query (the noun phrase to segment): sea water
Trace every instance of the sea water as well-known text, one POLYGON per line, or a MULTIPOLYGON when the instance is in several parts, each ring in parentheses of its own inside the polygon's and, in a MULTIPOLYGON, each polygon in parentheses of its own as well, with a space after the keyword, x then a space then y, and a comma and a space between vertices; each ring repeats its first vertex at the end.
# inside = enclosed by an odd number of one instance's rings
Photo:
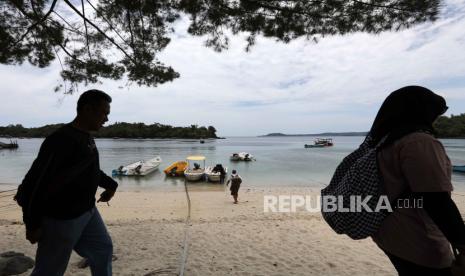
MULTIPOLYGON (((206 157, 205 163, 208 167, 219 163, 228 168, 228 173, 235 168, 244 180, 243 185, 249 187, 309 187, 318 189, 328 184, 335 169, 342 159, 357 147, 363 141, 364 137, 341 137, 333 137, 334 146, 325 148, 304 148, 304 144, 312 144, 314 137, 228 137, 224 139, 208 139, 202 144, 199 140, 179 139, 96 139, 100 155, 101 169, 110 176, 112 169, 140 160, 147 160, 155 156, 160 155, 163 161, 158 169, 151 174, 143 177, 116 177, 121 189, 184 189, 184 178, 178 178, 166 177, 162 170, 173 162, 183 160, 190 155, 202 155, 206 157), (243 151, 250 153, 255 157, 257 161, 243 162, 234 162, 229 160, 230 154, 243 151)), ((43 139, 18 139, 19 148, 15 150, 0 150, 0 183, 16 186, 22 179, 36 157, 43 139)), ((465 165, 465 139, 443 139, 442 141, 453 164, 460 165, 465 165)), ((454 173, 452 179, 456 190, 465 191, 465 174, 459 174, 454 173)), ((208 188, 219 184, 200 183, 190 183, 194 186, 208 188)))

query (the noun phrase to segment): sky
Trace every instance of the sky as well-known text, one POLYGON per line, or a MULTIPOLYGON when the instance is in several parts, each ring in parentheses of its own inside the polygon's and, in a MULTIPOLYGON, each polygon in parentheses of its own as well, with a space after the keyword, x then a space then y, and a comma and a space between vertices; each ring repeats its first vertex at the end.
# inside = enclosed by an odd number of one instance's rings
POLYGON ((186 33, 187 23, 184 19, 178 22, 170 44, 158 57, 162 62, 173 67, 181 76, 172 82, 154 87, 125 86, 125 81, 108 81, 86 87, 80 85, 79 92, 71 95, 53 92, 53 88, 62 82, 59 73, 61 69, 58 61, 43 70, 26 64, 19 66, 0 65, 0 126, 11 124, 21 124, 26 127, 35 127, 47 124, 70 122, 74 118, 76 101, 80 93, 88 89, 102 89, 113 97, 109 124, 116 122, 143 122, 149 124, 156 122, 176 126, 189 126, 193 124, 216 127, 218 136, 253 136, 276 132, 291 134, 355 131, 368 131, 383 100, 393 91, 406 85, 422 85, 445 97, 449 107, 446 115, 465 113, 465 0, 449 0, 444 2, 440 17, 436 22, 423 24, 398 32, 386 32, 376 35, 361 33, 323 38, 317 43, 300 38, 286 45, 271 39, 259 38, 249 53, 244 50, 246 45, 243 35, 231 36, 230 49, 219 54, 204 46, 205 38, 191 36, 186 33))

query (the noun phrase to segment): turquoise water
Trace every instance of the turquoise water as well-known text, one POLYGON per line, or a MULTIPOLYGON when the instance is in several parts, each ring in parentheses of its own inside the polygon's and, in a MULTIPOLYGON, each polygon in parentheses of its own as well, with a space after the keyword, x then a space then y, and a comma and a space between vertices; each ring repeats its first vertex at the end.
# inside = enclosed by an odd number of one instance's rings
MULTIPOLYGON (((227 167, 229 172, 235 168, 242 177, 247 187, 302 186, 319 188, 328 183, 336 167, 342 159, 361 143, 364 137, 333 137, 335 146, 330 148, 317 148, 305 149, 303 144, 312 143, 313 137, 231 137, 226 139, 216 140, 206 140, 204 144, 200 144, 198 140, 125 139, 96 139, 99 150, 102 169, 109 175, 114 168, 143 159, 149 159, 156 155, 161 155, 163 161, 158 170, 148 176, 142 177, 133 177, 115 178, 123 189, 183 189, 183 178, 166 178, 162 170, 174 161, 183 160, 189 155, 206 155, 206 165, 213 165, 220 163, 227 167), (229 162, 230 153, 241 151, 249 152, 254 155, 257 160, 253 162, 229 162)), ((44 139, 18 139, 19 149, 15 150, 0 150, 0 183, 9 183, 15 185, 21 181, 37 154, 41 143, 44 139)), ((465 165, 465 139, 443 139, 442 141, 453 164, 465 165)), ((453 174, 453 183, 457 190, 465 190, 465 174, 453 174)), ((200 187, 207 187, 214 184, 196 183, 200 187)))

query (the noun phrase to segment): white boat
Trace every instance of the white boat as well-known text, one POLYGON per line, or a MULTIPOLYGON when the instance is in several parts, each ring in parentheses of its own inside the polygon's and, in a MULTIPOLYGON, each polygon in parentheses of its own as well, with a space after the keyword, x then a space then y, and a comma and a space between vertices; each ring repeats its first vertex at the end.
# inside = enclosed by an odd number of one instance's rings
POLYGON ((255 160, 254 156, 252 154, 245 152, 241 152, 237 153, 233 153, 230 157, 230 160, 233 161, 251 161, 255 160))
POLYGON ((230 160, 233 161, 240 161, 240 157, 238 153, 234 153, 230 156, 230 160))
POLYGON ((119 167, 119 168, 112 171, 112 175, 129 176, 144 176, 148 174, 149 174, 157 169, 162 161, 161 157, 160 156, 156 156, 156 157, 146 161, 141 160, 131 164, 124 166, 119 167))
POLYGON ((187 181, 198 181, 202 179, 204 177, 205 173, 205 157, 203 156, 188 156, 186 159, 188 166, 184 172, 184 175, 187 181), (203 167, 198 163, 195 161, 203 161, 203 167))
MULTIPOLYGON (((215 169, 215 167, 211 166, 209 166, 205 168, 205 174, 207 178, 208 181, 213 182, 219 182, 221 179, 221 174, 219 170, 215 169)), ((227 167, 223 167, 225 172, 225 176, 227 173, 227 167)))

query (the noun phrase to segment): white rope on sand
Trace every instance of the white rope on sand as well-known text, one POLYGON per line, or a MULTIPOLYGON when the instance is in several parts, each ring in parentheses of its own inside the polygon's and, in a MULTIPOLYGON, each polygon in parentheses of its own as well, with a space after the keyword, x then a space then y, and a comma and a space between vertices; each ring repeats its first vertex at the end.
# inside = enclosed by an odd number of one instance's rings
POLYGON ((18 189, 10 189, 12 190, 8 190, 0 191, 0 195, 2 193, 13 192, 17 190, 18 189))
POLYGON ((184 276, 184 271, 185 271, 188 254, 189 238, 190 240, 189 230, 191 214, 191 202, 187 185, 187 182, 185 178, 184 182, 185 190, 188 206, 188 212, 185 223, 184 239, 183 244, 183 251, 181 256, 181 260, 179 270, 179 276, 184 276))

